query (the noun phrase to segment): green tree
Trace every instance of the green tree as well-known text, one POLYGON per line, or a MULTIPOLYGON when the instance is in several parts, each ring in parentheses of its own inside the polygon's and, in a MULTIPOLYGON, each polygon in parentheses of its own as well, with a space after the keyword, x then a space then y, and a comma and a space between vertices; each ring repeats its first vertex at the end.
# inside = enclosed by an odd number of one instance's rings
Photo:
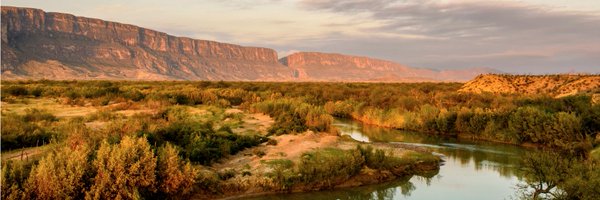
POLYGON ((562 190, 558 189, 558 186, 566 181, 569 176, 569 167, 572 163, 572 161, 564 158, 559 153, 553 152, 540 152, 536 153, 530 153, 524 156, 521 163, 521 168, 525 182, 525 184, 519 185, 524 197, 536 200, 542 198, 555 198, 557 199, 564 198, 566 194, 562 190))
POLYGON ((27 199, 23 190, 28 176, 30 171, 25 163, 21 161, 13 161, 9 160, 7 161, 2 161, 1 178, 1 199, 27 199))

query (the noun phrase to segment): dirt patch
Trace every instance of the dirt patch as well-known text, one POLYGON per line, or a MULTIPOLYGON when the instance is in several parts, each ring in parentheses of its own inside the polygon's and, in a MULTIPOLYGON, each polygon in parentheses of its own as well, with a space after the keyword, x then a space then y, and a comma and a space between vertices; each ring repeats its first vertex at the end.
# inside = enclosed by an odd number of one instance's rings
POLYGON ((151 109, 142 109, 138 110, 122 110, 114 112, 117 114, 121 114, 128 117, 138 114, 156 114, 157 112, 157 110, 151 109))
POLYGON ((245 150, 222 161, 218 164, 214 165, 214 168, 220 169, 227 168, 239 169, 241 170, 249 166, 252 173, 261 173, 267 170, 262 163, 264 161, 274 159, 281 159, 298 160, 303 153, 320 148, 333 147, 337 146, 339 137, 338 136, 325 133, 313 133, 312 130, 301 134, 291 135, 284 135, 273 137, 272 139, 277 141, 277 145, 269 145, 263 144, 257 147, 245 150), (261 157, 257 156, 258 152, 263 152, 264 156, 261 157))
MULTIPOLYGON (((267 134, 267 131, 270 126, 274 123, 274 121, 270 116, 260 113, 253 113, 251 114, 247 114, 242 118, 243 124, 239 127, 233 130, 236 133, 244 133, 249 131, 253 131, 260 134, 265 135, 267 134)), ((236 111, 235 113, 240 113, 236 111)), ((233 109, 229 109, 227 110, 231 110, 233 109)))
POLYGON ((50 150, 52 145, 48 144, 50 145, 45 145, 43 146, 26 148, 4 152, 2 154, 1 158, 3 161, 6 160, 33 160, 38 158, 42 156, 42 155, 50 150))

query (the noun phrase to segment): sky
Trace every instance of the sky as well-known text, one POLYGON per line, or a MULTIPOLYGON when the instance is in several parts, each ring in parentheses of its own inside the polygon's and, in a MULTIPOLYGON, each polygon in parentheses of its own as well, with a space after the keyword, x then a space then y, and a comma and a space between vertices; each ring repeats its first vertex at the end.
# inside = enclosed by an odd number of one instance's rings
POLYGON ((247 0, 175 0, 164 1, 144 0, 91 0, 87 1, 63 0, 42 1, 38 0, 2 0, 1 5, 37 8, 50 12, 61 12, 136 25, 164 32, 173 35, 252 46, 274 48, 280 57, 299 51, 332 52, 353 55, 358 55, 389 60, 414 67, 437 69, 462 69, 474 67, 487 67, 510 73, 531 74, 562 73, 600 73, 600 0, 489 0, 485 1, 463 0, 247 0))

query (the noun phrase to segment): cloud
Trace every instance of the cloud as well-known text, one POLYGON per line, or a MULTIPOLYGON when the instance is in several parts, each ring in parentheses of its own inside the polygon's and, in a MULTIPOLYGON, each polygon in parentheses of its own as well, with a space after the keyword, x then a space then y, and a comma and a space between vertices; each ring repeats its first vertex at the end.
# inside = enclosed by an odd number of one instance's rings
POLYGON ((240 9, 250 9, 257 6, 261 6, 268 5, 281 2, 281 0, 219 0, 218 2, 228 6, 240 9))
POLYGON ((291 49, 293 50, 288 50, 280 51, 276 52, 278 53, 278 57, 281 58, 285 57, 294 53, 300 52, 299 50, 291 49))
POLYGON ((594 53, 600 52, 600 15, 595 13, 561 10, 556 10, 552 8, 512 1, 487 1, 483 2, 467 1, 426 1, 362 0, 337 1, 333 0, 301 0, 298 7, 317 12, 327 12, 351 16, 357 13, 366 14, 370 20, 379 22, 379 26, 361 29, 364 36, 346 35, 346 40, 359 44, 345 43, 339 49, 355 53, 366 52, 372 56, 378 56, 408 64, 437 68, 469 67, 482 65, 518 71, 522 66, 527 65, 536 70, 543 70, 542 65, 554 70, 564 66, 565 71, 575 68, 585 71, 600 71, 600 56, 594 53))

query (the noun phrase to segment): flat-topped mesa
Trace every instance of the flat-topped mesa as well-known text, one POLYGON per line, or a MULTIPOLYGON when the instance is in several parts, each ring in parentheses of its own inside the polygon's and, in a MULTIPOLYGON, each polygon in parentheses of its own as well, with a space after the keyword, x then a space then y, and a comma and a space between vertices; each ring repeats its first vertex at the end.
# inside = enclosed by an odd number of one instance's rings
POLYGON ((286 80, 291 79, 291 70, 278 63, 276 51, 267 48, 242 46, 211 41, 172 36, 165 33, 131 25, 83 17, 78 17, 70 14, 46 12, 38 9, 10 7, 2 6, 2 77, 9 79, 43 78, 48 79, 108 79, 163 80, 175 79, 180 80, 286 80))
POLYGON ((389 82, 404 82, 427 81, 436 81, 435 76, 438 72, 433 70, 408 67, 404 65, 390 61, 360 56, 355 56, 332 53, 306 52, 299 52, 280 59, 279 62, 293 69, 295 77, 301 79, 322 81, 326 80, 349 81, 366 81, 389 82))
POLYGON ((384 71, 399 70, 406 70, 408 67, 394 62, 361 56, 355 56, 332 53, 306 52, 297 52, 280 59, 281 63, 292 68, 309 67, 313 66, 317 67, 333 67, 356 68, 384 71))
POLYGON ((267 48, 253 47, 244 47, 237 45, 172 36, 165 33, 143 28, 137 26, 83 17, 77 17, 70 14, 46 12, 42 10, 25 8, 9 7, 2 6, 2 16, 3 26, 2 40, 7 43, 10 38, 18 37, 23 34, 30 34, 34 33, 47 32, 46 34, 57 33, 64 33, 70 35, 80 36, 98 41, 119 43, 128 46, 141 46, 155 51, 162 52, 179 53, 187 55, 221 59, 239 59, 259 62, 272 63, 277 63, 277 55, 275 51, 267 48))
POLYGON ((2 79, 111 79, 156 80, 247 80, 280 81, 298 80, 303 81, 363 81, 404 82, 427 81, 460 81, 474 77, 473 70, 463 71, 439 71, 410 67, 390 61, 365 57, 329 53, 303 52, 293 54, 279 60, 275 51, 271 49, 258 47, 248 47, 211 41, 172 36, 165 33, 136 26, 61 13, 45 12, 39 9, 11 7, 2 6, 2 63, 2 79))

